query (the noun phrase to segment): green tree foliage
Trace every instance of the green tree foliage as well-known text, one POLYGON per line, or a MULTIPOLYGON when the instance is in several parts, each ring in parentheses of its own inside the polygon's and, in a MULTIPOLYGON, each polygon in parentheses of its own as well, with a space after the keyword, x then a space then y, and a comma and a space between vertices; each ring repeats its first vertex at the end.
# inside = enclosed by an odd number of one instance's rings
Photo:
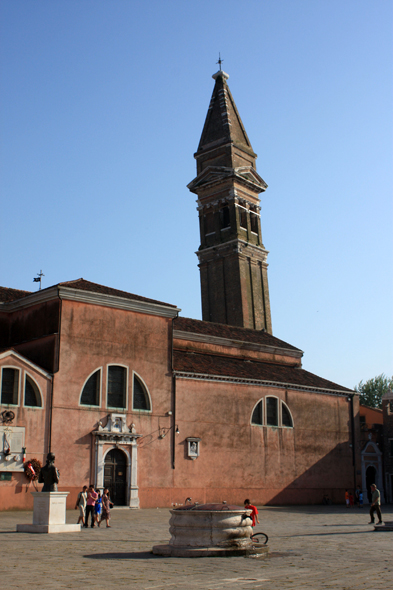
POLYGON ((358 392, 361 404, 371 407, 382 408, 382 395, 389 389, 393 389, 393 377, 389 378, 383 374, 370 379, 365 382, 361 381, 354 387, 354 391, 358 392))

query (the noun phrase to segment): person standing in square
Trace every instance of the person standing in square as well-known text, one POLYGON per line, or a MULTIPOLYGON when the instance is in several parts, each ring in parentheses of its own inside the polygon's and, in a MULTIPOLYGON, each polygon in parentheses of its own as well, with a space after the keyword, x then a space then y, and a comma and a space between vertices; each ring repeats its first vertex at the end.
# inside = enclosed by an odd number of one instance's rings
POLYGON ((82 526, 86 525, 85 524, 86 509, 87 497, 87 486, 85 485, 82 490, 78 495, 77 500, 75 507, 76 510, 79 506, 79 516, 77 524, 80 524, 82 521, 82 526))
POLYGON ((85 524, 85 528, 89 527, 88 526, 89 514, 91 517, 91 528, 95 527, 95 503, 98 498, 98 494, 95 491, 93 485, 90 485, 87 496, 86 515, 85 524))
POLYGON ((379 520, 377 524, 382 524, 382 519, 380 507, 380 493, 378 489, 377 488, 376 484, 371 484, 372 501, 370 509, 370 519, 371 519, 369 524, 374 524, 374 512, 376 512, 379 520))

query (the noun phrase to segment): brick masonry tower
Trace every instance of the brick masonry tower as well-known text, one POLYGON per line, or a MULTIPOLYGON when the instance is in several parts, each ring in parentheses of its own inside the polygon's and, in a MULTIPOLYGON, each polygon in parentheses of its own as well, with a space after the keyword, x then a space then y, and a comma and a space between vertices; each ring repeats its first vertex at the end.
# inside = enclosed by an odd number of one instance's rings
POLYGON ((197 253, 200 267, 203 320, 266 331, 271 334, 272 328, 267 273, 267 252, 262 243, 259 194, 268 187, 256 170, 256 157, 246 133, 227 83, 228 75, 220 69, 213 77, 215 84, 198 149, 194 156, 197 162, 197 176, 188 186, 189 190, 197 195, 201 243, 197 253))

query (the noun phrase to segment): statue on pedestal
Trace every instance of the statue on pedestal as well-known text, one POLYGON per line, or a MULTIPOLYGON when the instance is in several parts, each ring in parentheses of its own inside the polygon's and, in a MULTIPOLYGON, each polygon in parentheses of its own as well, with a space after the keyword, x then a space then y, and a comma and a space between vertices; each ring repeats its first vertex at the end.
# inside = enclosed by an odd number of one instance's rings
POLYGON ((38 482, 44 484, 41 492, 58 492, 57 485, 59 481, 60 474, 54 464, 55 459, 55 455, 52 453, 48 453, 46 465, 41 468, 39 476, 38 482))

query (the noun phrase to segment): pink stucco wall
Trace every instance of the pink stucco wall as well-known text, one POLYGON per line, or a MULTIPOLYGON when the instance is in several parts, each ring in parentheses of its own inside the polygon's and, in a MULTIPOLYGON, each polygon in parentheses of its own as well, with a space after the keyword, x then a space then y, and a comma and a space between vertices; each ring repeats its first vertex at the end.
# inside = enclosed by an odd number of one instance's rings
MULTIPOLYGON (((18 405, 0 405, 0 411, 11 410, 16 414, 11 425, 25 428, 26 461, 35 458, 42 462, 48 450, 49 420, 48 408, 50 407, 51 387, 51 378, 44 375, 31 364, 15 355, 0 359, 0 368, 7 367, 20 370, 18 405), (30 376, 38 386, 42 400, 42 407, 25 407, 23 397, 24 383, 26 375, 30 376)), ((32 484, 28 481, 23 472, 12 472, 12 481, 0 481, 1 509, 8 509, 16 507, 23 508, 32 508, 33 504, 30 492, 35 490, 32 484)), ((1 452, 3 442, 1 441, 1 452)))
MULTIPOLYGON (((69 490, 68 507, 72 508, 81 486, 93 482, 95 476, 93 431, 97 429, 98 421, 110 413, 106 403, 106 378, 108 365, 117 364, 127 367, 129 373, 126 416, 127 424, 134 423, 138 434, 138 482, 141 507, 169 506, 173 503, 183 503, 187 495, 200 502, 242 503, 246 496, 257 504, 320 503, 325 492, 335 501, 341 501, 344 488, 352 488, 354 470, 352 464, 350 406, 347 397, 280 388, 228 382, 177 378, 174 388, 171 370, 171 336, 172 322, 170 318, 67 300, 61 301, 61 315, 57 371, 53 376, 53 404, 51 409, 51 379, 28 369, 43 391, 43 409, 17 407, 14 425, 26 427, 27 458, 34 457, 44 461, 49 448, 49 437, 61 476, 59 490, 69 490), (251 425, 251 413, 257 401, 267 395, 276 396, 287 404, 293 416, 294 428, 276 428, 251 425), (90 374, 102 368, 101 400, 98 408, 82 407, 79 402, 83 386, 90 374), (144 381, 152 399, 152 412, 132 411, 132 371, 144 381), (200 455, 194 462, 187 457, 187 437, 200 437, 200 455), (167 436, 160 438, 161 429, 168 429, 167 436), (173 435, 176 424, 181 433, 173 435), (52 417, 52 429, 49 433, 50 413, 52 417)), ((16 474, 11 482, 0 482, 3 509, 32 507, 31 487, 23 474, 16 474)), ((260 358, 262 354, 257 351, 182 341, 181 346, 202 350, 260 358)), ((265 360, 298 364, 300 360, 265 352, 265 360)), ((21 371, 27 370, 22 361, 18 361, 21 371)))

